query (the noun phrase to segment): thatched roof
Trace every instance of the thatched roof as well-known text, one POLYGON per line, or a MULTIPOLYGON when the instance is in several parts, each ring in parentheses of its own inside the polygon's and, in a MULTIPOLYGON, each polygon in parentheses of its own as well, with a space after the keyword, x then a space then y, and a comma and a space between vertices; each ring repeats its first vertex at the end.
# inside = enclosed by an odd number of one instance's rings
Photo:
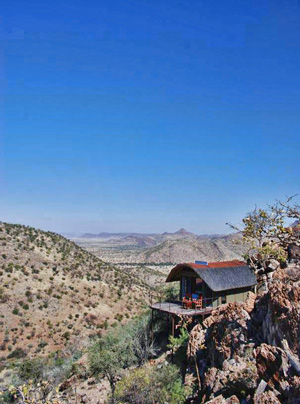
POLYGON ((178 264, 177 266, 173 268, 167 278, 166 282, 170 282, 180 280, 182 271, 187 270, 191 270, 207 284, 213 291, 217 292, 227 290, 254 286, 257 283, 255 275, 248 265, 240 261, 227 261, 225 262, 216 262, 208 263, 208 265, 201 265, 189 263, 178 264))

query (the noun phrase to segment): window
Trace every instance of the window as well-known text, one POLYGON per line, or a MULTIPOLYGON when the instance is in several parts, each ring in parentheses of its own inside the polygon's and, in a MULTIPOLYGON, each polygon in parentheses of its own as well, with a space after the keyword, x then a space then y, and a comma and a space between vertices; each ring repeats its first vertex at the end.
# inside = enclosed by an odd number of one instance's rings
POLYGON ((182 297, 183 297, 188 294, 192 294, 194 292, 195 288, 195 279, 186 276, 182 276, 181 281, 181 291, 182 297))
POLYGON ((197 277, 195 281, 196 281, 195 291, 198 295, 202 294, 202 279, 198 278, 197 277))
POLYGON ((226 304, 226 294, 222 294, 221 299, 221 304, 226 304))
POLYGON ((182 297, 184 297, 186 293, 187 289, 187 284, 186 277, 184 276, 182 276, 181 285, 181 291, 182 297))

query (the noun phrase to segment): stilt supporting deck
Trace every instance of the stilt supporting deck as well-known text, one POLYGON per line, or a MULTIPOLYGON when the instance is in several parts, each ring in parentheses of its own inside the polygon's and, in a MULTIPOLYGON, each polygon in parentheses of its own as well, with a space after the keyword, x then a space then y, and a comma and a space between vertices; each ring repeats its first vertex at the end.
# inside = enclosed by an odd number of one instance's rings
POLYGON ((170 315, 168 312, 167 317, 167 333, 169 336, 169 330, 170 326, 169 322, 170 324, 170 315))
POLYGON ((172 335, 174 338, 175 334, 175 317, 176 316, 172 315, 172 335))
POLYGON ((153 345, 153 310, 151 310, 151 339, 153 345))

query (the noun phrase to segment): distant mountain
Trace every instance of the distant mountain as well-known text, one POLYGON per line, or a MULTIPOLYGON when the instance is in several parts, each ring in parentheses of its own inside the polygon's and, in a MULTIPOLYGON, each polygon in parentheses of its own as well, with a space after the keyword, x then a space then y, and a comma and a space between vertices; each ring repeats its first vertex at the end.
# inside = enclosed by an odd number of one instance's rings
POLYGON ((129 245, 135 245, 141 247, 146 247, 153 246, 157 244, 157 240, 155 238, 148 236, 143 236, 139 235, 139 236, 132 235, 128 235, 128 236, 122 239, 122 243, 123 242, 129 243, 129 245))
POLYGON ((245 254, 247 249, 245 246, 240 243, 241 236, 238 234, 231 234, 233 235, 207 237, 203 238, 199 237, 195 239, 191 238, 185 238, 169 240, 164 241, 153 247, 148 248, 138 254, 135 258, 137 262, 155 263, 168 262, 176 263, 183 262, 192 262, 196 260, 215 261, 242 259, 243 254, 245 254))
POLYGON ((165 232, 161 234, 157 233, 146 233, 126 232, 112 233, 108 232, 94 233, 85 233, 80 236, 80 238, 101 239, 124 239, 128 237, 132 237, 138 240, 142 239, 149 238, 156 240, 159 242, 163 241, 164 239, 175 238, 195 238, 199 237, 194 233, 190 232, 183 228, 182 228, 177 231, 172 233, 173 232, 165 232))
POLYGON ((197 235, 183 228, 172 233, 166 232, 160 234, 120 233, 100 233, 91 237, 87 233, 84 240, 76 240, 80 245, 95 253, 100 257, 104 255, 109 262, 122 262, 123 257, 125 262, 148 263, 165 263, 170 262, 174 263, 199 260, 212 261, 217 261, 237 259, 242 259, 247 249, 241 242, 241 234, 237 233, 228 235, 215 234, 211 235, 197 235), (88 238, 99 238, 99 244, 90 244, 88 238), (107 242, 101 242, 99 237, 103 237, 107 237, 107 242), (105 253, 109 250, 109 254, 105 253), (117 257, 117 261, 113 260, 117 257))
POLYGON ((173 233, 165 232, 162 235, 163 238, 183 238, 181 237, 187 238, 185 237, 196 238, 197 236, 197 235, 191 232, 190 232, 183 228, 182 228, 173 233))
POLYGON ((190 232, 183 228, 180 229, 173 234, 177 235, 190 236, 190 235, 194 236, 194 234, 190 232))

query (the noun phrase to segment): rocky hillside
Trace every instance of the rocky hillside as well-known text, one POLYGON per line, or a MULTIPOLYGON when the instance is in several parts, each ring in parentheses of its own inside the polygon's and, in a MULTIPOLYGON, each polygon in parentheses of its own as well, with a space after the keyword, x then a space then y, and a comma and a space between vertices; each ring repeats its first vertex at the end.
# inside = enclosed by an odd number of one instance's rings
POLYGON ((237 233, 232 235, 224 236, 201 237, 195 238, 193 237, 181 238, 173 240, 167 240, 153 247, 147 249, 139 253, 135 259, 139 262, 153 263, 168 262, 176 263, 181 262, 192 262, 196 260, 217 261, 238 259, 242 259, 242 255, 246 253, 246 247, 239 243, 240 237, 237 233))
POLYGON ((195 326, 191 333, 188 353, 191 359, 196 357, 200 374, 199 392, 198 396, 202 401, 216 404, 235 403, 273 404, 278 403, 295 404, 300 403, 300 327, 300 267, 296 265, 291 265, 286 269, 282 269, 275 272, 268 292, 257 298, 252 293, 246 303, 232 303, 224 305, 216 310, 200 325, 195 326))
POLYGON ((147 301, 149 293, 147 286, 139 278, 104 262, 65 238, 57 234, 19 225, 0 223, 0 325, 1 357, 14 356, 21 348, 21 355, 45 353, 64 348, 66 345, 78 347, 87 341, 88 337, 105 329, 116 325, 134 316, 147 301))

